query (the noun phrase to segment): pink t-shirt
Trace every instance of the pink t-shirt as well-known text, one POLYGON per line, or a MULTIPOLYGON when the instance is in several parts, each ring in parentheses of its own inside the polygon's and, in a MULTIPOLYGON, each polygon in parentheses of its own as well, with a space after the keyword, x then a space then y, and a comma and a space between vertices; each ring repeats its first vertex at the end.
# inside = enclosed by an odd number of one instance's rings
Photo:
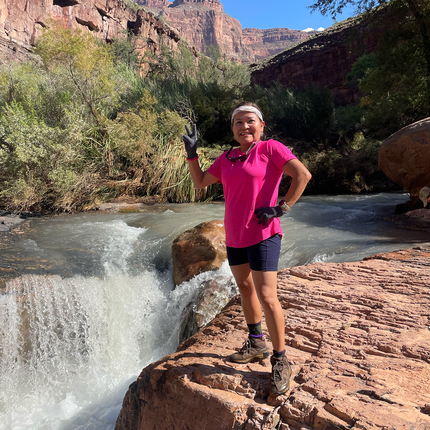
MULTIPOLYGON (((276 234, 282 235, 279 217, 270 219, 265 226, 258 224, 258 219, 254 213, 255 209, 273 206, 277 204, 279 186, 283 173, 282 168, 286 162, 296 158, 288 148, 281 143, 272 139, 268 141, 261 141, 253 148, 244 162, 238 161, 234 162, 227 160, 225 152, 217 158, 207 171, 220 180, 223 185, 225 201, 225 219, 226 245, 230 247, 241 248, 256 244, 276 234)), ((238 147, 230 152, 229 157, 236 157, 243 154, 238 147)))

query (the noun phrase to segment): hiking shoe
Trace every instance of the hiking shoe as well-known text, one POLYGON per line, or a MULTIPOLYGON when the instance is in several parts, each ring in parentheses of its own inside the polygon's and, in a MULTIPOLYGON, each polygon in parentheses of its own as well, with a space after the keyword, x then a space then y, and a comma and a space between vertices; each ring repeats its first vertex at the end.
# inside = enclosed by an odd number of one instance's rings
POLYGON ((290 379, 292 371, 289 363, 286 356, 283 356, 276 358, 272 355, 270 360, 272 365, 272 369, 269 392, 271 396, 275 396, 280 395, 284 393, 289 389, 290 385, 290 379))
POLYGON ((242 364, 247 363, 255 359, 266 359, 269 355, 268 350, 264 340, 259 338, 248 337, 239 351, 229 356, 229 361, 242 364))

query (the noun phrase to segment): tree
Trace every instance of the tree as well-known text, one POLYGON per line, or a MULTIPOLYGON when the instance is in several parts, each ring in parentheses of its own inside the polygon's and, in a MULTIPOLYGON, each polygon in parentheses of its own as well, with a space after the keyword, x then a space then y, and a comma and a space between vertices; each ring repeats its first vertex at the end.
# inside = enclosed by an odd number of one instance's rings
POLYGON ((52 21, 50 27, 44 28, 43 33, 37 41, 35 52, 42 58, 43 64, 46 69, 64 75, 71 86, 75 88, 98 125, 103 116, 107 116, 118 103, 119 99, 119 90, 116 80, 116 70, 107 46, 99 42, 90 34, 85 34, 79 31, 74 31, 66 28, 56 21, 52 21))

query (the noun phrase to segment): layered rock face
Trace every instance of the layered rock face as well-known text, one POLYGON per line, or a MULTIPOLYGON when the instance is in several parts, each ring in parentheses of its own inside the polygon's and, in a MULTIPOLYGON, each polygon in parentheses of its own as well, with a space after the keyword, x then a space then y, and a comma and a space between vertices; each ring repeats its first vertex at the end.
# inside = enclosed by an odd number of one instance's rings
POLYGON ((220 1, 218 0, 174 0, 172 4, 172 7, 174 7, 182 5, 202 6, 212 8, 221 12, 223 11, 223 7, 220 1))
POLYGON ((248 333, 238 297, 234 298, 214 320, 178 348, 177 352, 161 359, 145 368, 127 392, 115 430, 133 430, 186 428, 211 430, 232 429, 333 430, 430 429, 430 396, 428 389, 430 378, 430 334, 429 305, 430 245, 419 248, 377 255, 363 261, 338 264, 320 263, 283 270, 278 273, 279 298, 285 313, 287 352, 293 370, 291 388, 285 395, 274 398, 268 397, 270 367, 268 361, 241 365, 224 361, 226 357, 241 346, 248 333))
POLYGON ((298 30, 291 30, 287 28, 259 29, 251 28, 246 28, 242 30, 243 43, 251 49, 254 55, 255 60, 260 60, 279 53, 298 43, 306 40, 315 35, 317 31, 306 32, 298 30))
POLYGON ((31 50, 37 38, 41 34, 42 28, 48 26, 50 19, 62 21, 67 28, 78 29, 91 32, 98 38, 109 41, 116 37, 121 37, 127 29, 142 36, 145 41, 140 47, 143 52, 147 49, 157 50, 159 43, 160 36, 164 36, 163 41, 170 49, 176 50, 180 38, 171 28, 156 18, 152 13, 142 10, 137 12, 126 7, 123 1, 119 0, 34 0, 30 1, 24 0, 9 1, 5 0, 0 0, 0 43, 0 48, 3 52, 11 54, 20 50, 31 50), (147 43, 146 39, 152 41, 147 43))
POLYGON ((221 2, 217 0, 175 0, 172 4, 166 0, 138 0, 138 4, 164 18, 178 33, 199 51, 207 53, 210 46, 219 47, 222 53, 234 61, 249 63, 283 51, 293 44, 309 38, 314 32, 309 33, 297 30, 291 30, 284 28, 261 30, 251 28, 243 29, 238 20, 231 17, 224 12, 221 2))
POLYGON ((139 0, 138 3, 156 13, 179 33, 180 37, 186 40, 199 51, 207 54, 209 47, 219 48, 223 54, 235 61, 240 62, 251 62, 254 58, 253 54, 243 42, 242 37, 242 28, 239 21, 224 13, 222 4, 217 0, 176 0, 166 7, 164 1, 144 0, 139 0))
POLYGON ((418 196, 419 190, 425 186, 430 186, 430 118, 426 118, 403 128, 392 135, 383 142, 379 151, 378 158, 378 164, 381 169, 389 178, 403 187, 417 203, 419 203, 418 196))
POLYGON ((358 102, 359 92, 357 85, 350 86, 346 84, 346 77, 356 60, 360 57, 376 50, 382 33, 382 26, 386 27, 391 24, 389 9, 383 9, 369 19, 367 15, 356 18, 351 18, 324 31, 318 33, 312 38, 261 63, 254 65, 251 80, 255 84, 265 86, 274 81, 280 82, 284 87, 305 90, 316 88, 327 88, 331 90, 337 104, 344 105, 358 102))

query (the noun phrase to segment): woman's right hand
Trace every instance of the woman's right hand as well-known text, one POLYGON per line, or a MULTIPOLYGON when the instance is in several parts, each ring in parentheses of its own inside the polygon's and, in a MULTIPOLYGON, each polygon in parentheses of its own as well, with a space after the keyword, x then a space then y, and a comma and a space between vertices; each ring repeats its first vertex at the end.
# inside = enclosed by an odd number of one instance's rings
POLYGON ((191 132, 188 126, 189 125, 185 125, 187 135, 183 135, 183 140, 185 145, 185 149, 187 153, 187 159, 194 159, 198 157, 197 152, 197 129, 196 124, 193 124, 193 132, 191 132))

